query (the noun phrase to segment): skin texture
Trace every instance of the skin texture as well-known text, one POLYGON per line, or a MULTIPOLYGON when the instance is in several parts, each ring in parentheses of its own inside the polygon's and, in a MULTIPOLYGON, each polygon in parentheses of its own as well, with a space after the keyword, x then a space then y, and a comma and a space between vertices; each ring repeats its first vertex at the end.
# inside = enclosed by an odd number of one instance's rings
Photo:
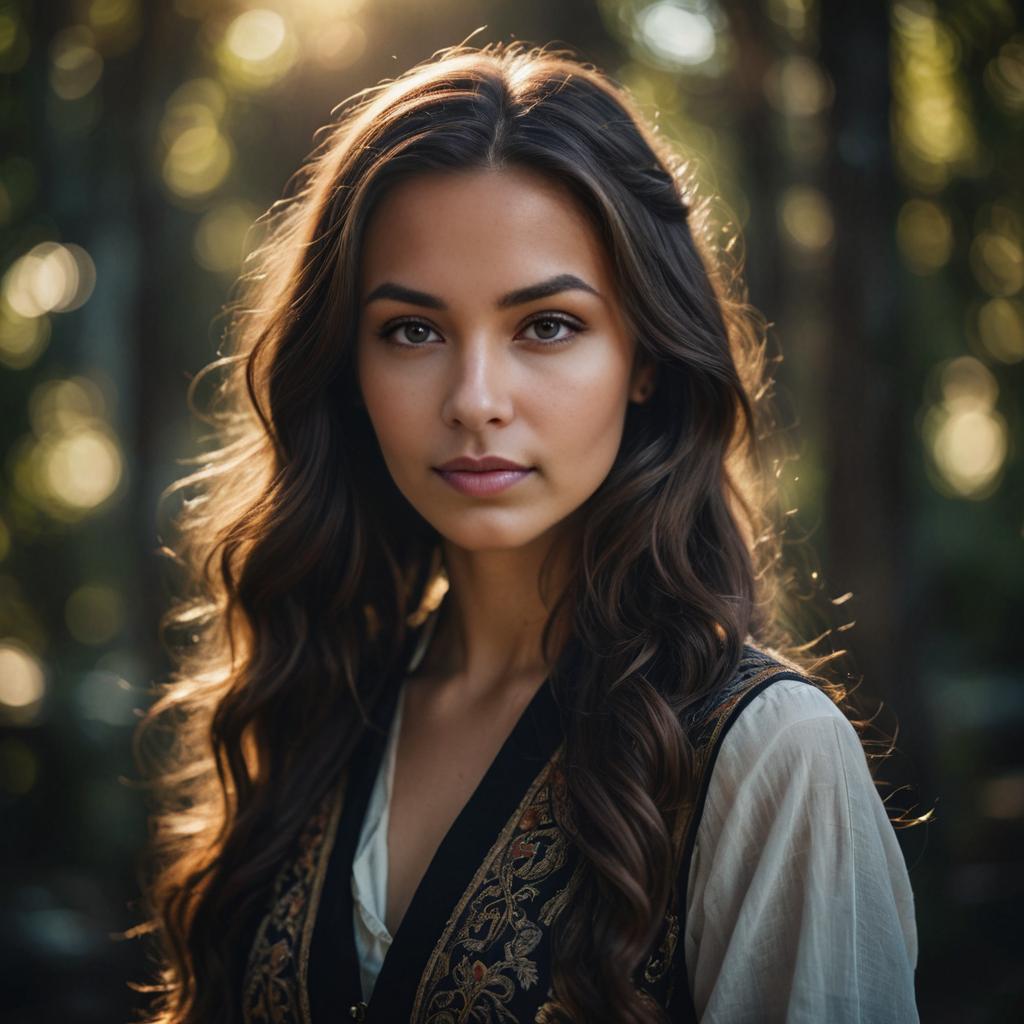
POLYGON ((636 345, 622 312, 608 255, 576 199, 559 183, 526 169, 430 172, 402 182, 387 193, 372 214, 363 244, 362 301, 384 281, 440 297, 448 308, 444 311, 390 298, 373 300, 361 310, 357 347, 358 383, 388 469, 402 494, 443 537, 451 590, 445 602, 456 606, 454 663, 481 689, 518 670, 540 665, 539 632, 547 612, 537 587, 537 572, 545 551, 571 528, 571 515, 598 488, 612 466, 621 441, 627 402, 643 400, 643 386, 652 380, 647 367, 632 373, 636 345), (498 495, 471 498, 456 491, 431 468, 459 454, 496 454, 535 468, 531 475, 498 495), (600 296, 576 289, 500 310, 495 303, 504 294, 567 272, 585 280, 600 296), (529 323, 540 313, 560 314, 579 323, 579 333, 549 321, 529 323), (415 317, 423 326, 405 324, 390 333, 391 345, 379 333, 401 317, 415 317), (567 344, 544 346, 551 339, 572 338, 567 344))

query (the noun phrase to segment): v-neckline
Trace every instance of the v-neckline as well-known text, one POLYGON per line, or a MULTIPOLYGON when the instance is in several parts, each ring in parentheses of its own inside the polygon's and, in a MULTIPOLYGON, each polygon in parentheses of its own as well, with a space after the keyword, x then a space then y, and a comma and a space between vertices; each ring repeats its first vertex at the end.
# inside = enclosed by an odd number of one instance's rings
MULTIPOLYGON (((522 794, 551 751, 544 745, 545 756, 540 759, 520 792, 493 828, 481 829, 477 823, 487 801, 501 807, 501 801, 491 799, 504 782, 503 774, 509 773, 517 756, 534 748, 536 737, 528 734, 555 709, 549 673, 527 703, 476 786, 453 820, 431 857, 386 951, 366 1012, 380 1013, 377 996, 399 979, 393 977, 396 959, 391 955, 406 934, 413 934, 433 920, 442 926, 475 873, 478 865, 521 798, 522 794), (450 865, 470 848, 470 840, 482 832, 486 836, 479 858, 473 858, 465 872, 451 869, 450 865), (462 879, 457 885, 452 879, 462 879)), ((385 1014, 382 1019, 391 1020, 391 1016, 385 1014)), ((430 943, 431 950, 438 935, 430 943)), ((418 984, 420 972, 415 972, 418 984)))
MULTIPOLYGON (((552 684, 553 672, 575 659, 572 641, 528 702, 484 774, 442 838, 416 888, 387 949, 366 1010, 367 1020, 406 1020, 423 971, 447 920, 529 786, 560 745, 563 732, 552 684)), ((325 885, 314 936, 310 983, 313 1024, 320 1024, 334 1014, 344 992, 361 994, 361 978, 356 950, 351 873, 355 849, 395 715, 402 686, 394 687, 378 724, 387 727, 368 738, 357 753, 325 885)))
MULTIPOLYGON (((391 812, 393 805, 393 786, 402 739, 403 715, 408 699, 408 677, 400 685, 391 727, 395 732, 394 737, 389 731, 389 741, 394 744, 389 763, 382 759, 384 770, 388 773, 385 777, 387 817, 381 823, 384 834, 382 845, 384 851, 385 877, 383 912, 379 919, 389 937, 389 948, 394 942, 415 900, 418 889, 428 874, 443 845, 448 833, 452 831, 486 780, 523 718, 529 713, 535 702, 539 703, 540 690, 550 686, 550 671, 520 710, 507 735, 500 745, 474 788, 459 809, 427 864, 418 885, 414 889, 397 928, 393 932, 388 926, 386 919, 390 896, 390 885, 392 858, 389 841, 391 812)), ((389 753, 385 747, 385 759, 389 753)))

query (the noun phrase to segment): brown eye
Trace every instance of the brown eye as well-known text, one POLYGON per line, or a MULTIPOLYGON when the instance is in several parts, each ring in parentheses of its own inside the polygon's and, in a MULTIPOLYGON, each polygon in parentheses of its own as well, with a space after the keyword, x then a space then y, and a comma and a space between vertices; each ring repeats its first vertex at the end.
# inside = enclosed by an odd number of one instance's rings
POLYGON ((379 332, 380 337, 392 344, 409 348, 416 347, 423 347, 433 329, 430 325, 422 321, 414 320, 403 320, 388 325, 379 332))
POLYGON ((565 317, 547 314, 536 317, 527 325, 527 329, 534 329, 537 333, 536 337, 529 340, 535 340, 544 344, 553 346, 569 342, 579 333, 583 330, 582 326, 565 317), (569 333, 558 337, 558 331, 563 327, 568 329, 569 333))

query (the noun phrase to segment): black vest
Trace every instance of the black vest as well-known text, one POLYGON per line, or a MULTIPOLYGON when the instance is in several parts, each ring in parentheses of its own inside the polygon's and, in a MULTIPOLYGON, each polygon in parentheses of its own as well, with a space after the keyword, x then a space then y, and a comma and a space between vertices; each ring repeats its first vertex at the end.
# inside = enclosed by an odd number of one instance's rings
MULTIPOLYGON (((378 730, 367 730, 352 761, 300 833, 292 855, 278 870, 267 912, 257 926, 242 982, 244 1024, 334 1024, 352 1018, 381 1024, 520 1021, 545 1024, 557 1004, 551 985, 551 925, 573 898, 578 859, 568 833, 559 826, 566 785, 559 760, 564 735, 550 677, 535 694, 480 783, 442 841, 416 891, 385 958, 369 1004, 363 1001, 353 922, 352 865, 361 828, 396 706, 397 686, 373 716, 378 730)), ((790 677, 815 685, 781 656, 748 643, 731 682, 684 724, 695 747, 698 784, 676 835, 678 864, 676 892, 652 952, 635 977, 638 999, 651 999, 666 1009, 671 1020, 696 1022, 681 938, 685 931, 686 889, 695 840, 714 764, 724 736, 743 708, 772 682, 790 677)), ((559 668, 571 671, 576 658, 571 644, 559 668)))

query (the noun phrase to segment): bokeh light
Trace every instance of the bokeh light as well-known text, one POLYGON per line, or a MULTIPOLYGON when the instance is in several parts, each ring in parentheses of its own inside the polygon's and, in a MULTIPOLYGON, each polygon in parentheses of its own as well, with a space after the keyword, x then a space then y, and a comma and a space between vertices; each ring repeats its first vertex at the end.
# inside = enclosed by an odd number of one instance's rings
POLYGON ((122 474, 122 460, 116 440, 108 431, 98 427, 84 427, 74 433, 54 438, 43 439, 37 447, 36 478, 41 493, 68 511, 76 513, 96 509, 115 491, 122 474))
POLYGON ((1024 287, 1024 256, 1019 239, 996 231, 987 230, 978 234, 972 242, 970 250, 970 264, 975 277, 979 284, 990 296, 1003 297, 1014 295, 1024 287))
POLYGON ((92 30, 102 53, 109 56, 127 53, 139 40, 142 31, 141 0, 75 0, 75 6, 80 20, 92 30))
POLYGON ((11 457, 15 484, 21 496, 56 519, 75 520, 100 508, 115 493, 123 476, 124 462, 118 442, 106 421, 102 393, 93 381, 80 377, 66 380, 53 380, 42 383, 29 396, 29 412, 34 434, 22 437, 14 446, 11 457))
POLYGON ((32 365, 46 348, 51 332, 50 319, 45 316, 25 317, 15 312, 4 296, 0 293, 0 363, 10 369, 24 369, 32 365))
POLYGON ((134 721, 134 709, 136 702, 136 695, 130 683, 115 672, 101 668, 96 668, 82 676, 75 696, 79 712, 84 718, 114 726, 128 726, 134 721))
POLYGON ((765 0, 765 11, 769 19, 785 31, 794 40, 798 42, 805 42, 812 29, 812 0, 765 0))
POLYGON ((933 273, 947 264, 951 257, 954 243, 952 223, 948 214, 940 204, 929 199, 913 198, 904 203, 899 212, 896 225, 897 241, 905 263, 915 274, 924 275, 933 273))
POLYGON ((984 303, 977 312, 977 335, 985 351, 994 358, 1006 364, 1019 362, 1024 359, 1024 303, 1016 299, 994 298, 984 303))
POLYGON ((779 218, 784 237, 798 249, 813 253, 821 252, 831 243, 834 233, 834 224, 830 206, 824 194, 818 189, 803 185, 796 185, 785 190, 779 201, 779 218))
POLYGON ((233 160, 233 153, 230 143, 219 131, 215 124, 203 124, 183 131, 174 141, 168 151, 163 168, 164 180, 171 189, 180 196, 188 198, 205 195, 214 190, 225 178, 233 160))
POLYGON ((27 725, 36 720, 46 694, 46 680, 43 668, 37 657, 22 643, 12 638, 0 639, 0 715, 6 722, 16 725, 27 725))
POLYGON ((769 69, 764 80, 765 95, 771 105, 780 112, 790 117, 810 117, 821 113, 832 103, 834 92, 833 85, 816 61, 801 55, 789 55, 778 59, 769 69))
POLYGON ((206 269, 216 273, 231 274, 237 273, 246 254, 245 245, 247 235, 259 213, 253 205, 235 200, 226 200, 213 206, 201 219, 196 229, 193 248, 197 262, 206 269))
POLYGON ((75 25, 64 29, 57 33, 50 45, 50 83, 53 90, 60 98, 71 101, 80 99, 89 93, 99 81, 103 71, 103 59, 96 49, 93 33, 84 25, 75 25))
POLYGON ((908 182, 924 191, 937 191, 947 183, 953 173, 972 168, 980 154, 965 87, 957 74, 961 46, 957 37, 941 19, 932 3, 899 1, 892 8, 892 73, 894 148, 899 168, 908 182))
POLYGON ((25 64, 31 48, 27 28, 17 8, 12 4, 6 4, 0 10, 0 73, 12 74, 17 71, 25 64))
POLYGON ((0 290, 4 300, 17 315, 23 318, 38 317, 49 312, 67 312, 80 307, 88 300, 94 288, 96 279, 95 266, 89 254, 79 245, 44 242, 36 245, 29 252, 15 260, 0 282, 0 290))
POLYGON ((187 200, 204 197, 215 190, 226 178, 234 161, 234 151, 230 141, 222 131, 221 120, 226 110, 227 100, 223 87, 213 79, 199 78, 184 83, 168 99, 159 132, 164 146, 162 178, 173 195, 187 200))
POLYGON ((924 416, 922 433, 937 476, 932 477, 941 490, 948 495, 974 499, 988 498, 997 484, 1007 456, 1008 431, 1005 419, 994 407, 998 396, 998 384, 992 373, 978 359, 962 355, 942 365, 939 376, 942 398, 928 409, 924 416))
POLYGON ((82 376, 72 378, 47 380, 38 385, 29 396, 28 408, 29 418, 35 432, 40 438, 46 434, 72 431, 106 414, 106 404, 102 390, 92 379, 82 376))
POLYGON ((298 42, 291 27, 283 15, 276 10, 256 8, 242 12, 230 23, 216 52, 218 63, 226 80, 235 87, 244 90, 255 90, 267 88, 282 79, 296 63, 299 53, 298 42))
POLYGON ((339 71, 354 64, 363 56, 367 46, 367 36, 363 27, 354 21, 337 19, 320 26, 318 31, 312 33, 308 45, 312 58, 325 70, 339 71))
POLYGON ((984 71, 983 80, 988 91, 999 106, 1009 115, 1017 116, 1024 112, 1024 35, 1016 34, 1001 47, 997 55, 988 62, 984 71))
POLYGON ((637 20, 639 35, 644 44, 658 57, 684 67, 692 67, 706 63, 714 56, 716 47, 716 33, 711 21, 703 11, 686 7, 671 0, 658 0, 639 14, 637 20))

